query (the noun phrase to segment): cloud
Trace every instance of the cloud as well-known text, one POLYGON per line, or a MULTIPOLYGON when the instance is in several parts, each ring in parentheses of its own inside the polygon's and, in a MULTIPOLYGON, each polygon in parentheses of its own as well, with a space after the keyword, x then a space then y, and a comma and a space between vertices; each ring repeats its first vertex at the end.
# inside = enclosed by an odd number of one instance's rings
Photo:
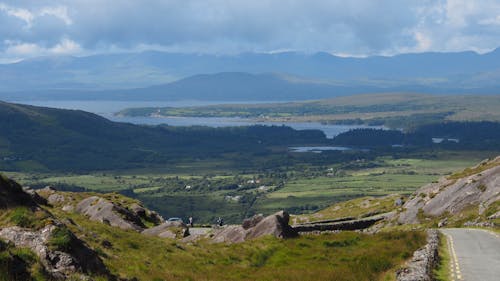
MULTIPOLYGON (((0 0, 0 39, 16 42, 19 48, 38 46, 41 53, 54 49, 64 53, 80 54, 151 49, 184 52, 227 54, 245 52, 273 52, 279 50, 293 50, 307 52, 325 51, 337 54, 361 56, 407 52, 475 50, 483 53, 500 46, 500 2, 493 0, 382 0, 378 1, 368 0, 345 1, 337 0, 287 0, 234 1, 230 0, 154 0, 144 1, 122 0, 22 0, 12 1, 0 0)), ((0 43, 0 57, 7 58, 14 45, 0 43)))
POLYGON ((0 11, 3 12, 9 16, 11 16, 19 19, 25 22, 27 27, 30 27, 32 23, 33 18, 34 18, 33 14, 29 11, 25 9, 20 8, 12 7, 3 3, 0 3, 0 11))

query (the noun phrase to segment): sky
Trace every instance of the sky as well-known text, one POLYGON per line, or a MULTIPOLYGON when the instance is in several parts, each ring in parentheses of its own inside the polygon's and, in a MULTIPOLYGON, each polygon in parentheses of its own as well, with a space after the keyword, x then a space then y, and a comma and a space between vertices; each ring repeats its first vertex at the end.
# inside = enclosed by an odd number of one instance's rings
POLYGON ((343 56, 393 55, 401 53, 435 51, 441 52, 470 50, 482 53, 490 51, 500 46, 500 0, 352 0, 348 1, 328 0, 161 0, 0 0, 0 62, 14 61, 26 58, 50 55, 74 55, 79 56, 102 53, 131 52, 149 50, 226 55, 248 52, 271 52, 296 51, 308 53, 325 52, 343 56))

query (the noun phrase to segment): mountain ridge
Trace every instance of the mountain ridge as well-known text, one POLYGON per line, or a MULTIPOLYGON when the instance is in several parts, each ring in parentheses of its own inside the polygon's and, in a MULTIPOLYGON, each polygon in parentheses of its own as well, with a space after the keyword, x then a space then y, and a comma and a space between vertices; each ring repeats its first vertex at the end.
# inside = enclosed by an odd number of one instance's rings
MULTIPOLYGON (((273 73, 285 76, 301 77, 311 80, 325 81, 345 87, 337 88, 333 95, 386 90, 393 91, 401 90, 434 93, 498 93, 500 84, 491 82, 500 76, 500 49, 483 54, 471 52, 402 54, 388 57, 378 56, 363 58, 341 57, 326 53, 317 53, 309 54, 294 52, 265 54, 249 53, 234 55, 185 54, 177 53, 153 52, 131 53, 77 57, 68 56, 35 58, 11 64, 0 64, 0 92, 4 98, 8 92, 11 97, 21 98, 31 93, 42 94, 47 91, 88 92, 92 97, 92 92, 99 92, 103 97, 119 89, 127 91, 131 89, 140 89, 139 94, 152 86, 175 82, 201 74, 215 75, 219 73, 246 73, 253 75, 273 73), (485 81, 491 81, 485 86, 485 81)), ((314 98, 316 89, 310 88, 309 95, 301 94, 301 99, 314 98)), ((266 95, 273 94, 268 89, 266 95)), ((257 83, 265 86, 264 82, 257 83)))

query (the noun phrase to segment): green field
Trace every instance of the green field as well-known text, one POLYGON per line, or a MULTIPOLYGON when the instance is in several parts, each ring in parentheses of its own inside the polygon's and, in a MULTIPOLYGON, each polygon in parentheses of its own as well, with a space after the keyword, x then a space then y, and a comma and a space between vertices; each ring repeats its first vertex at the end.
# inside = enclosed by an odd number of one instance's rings
POLYGON ((139 199, 148 207, 159 212, 165 217, 183 217, 194 216, 198 222, 209 223, 214 221, 216 217, 223 216, 228 223, 239 223, 243 218, 259 213, 269 214, 284 209, 295 214, 310 213, 327 207, 335 203, 365 196, 381 196, 394 193, 408 194, 425 184, 437 180, 440 176, 449 175, 472 165, 486 158, 495 156, 494 152, 443 152, 403 158, 379 157, 374 159, 322 166, 298 166, 282 172, 250 173, 231 171, 221 172, 217 169, 210 171, 205 167, 201 170, 191 169, 189 173, 142 173, 135 171, 129 174, 123 171, 80 175, 74 174, 36 174, 5 172, 5 174, 25 185, 39 187, 50 185, 67 190, 85 190, 103 192, 118 192, 139 199))

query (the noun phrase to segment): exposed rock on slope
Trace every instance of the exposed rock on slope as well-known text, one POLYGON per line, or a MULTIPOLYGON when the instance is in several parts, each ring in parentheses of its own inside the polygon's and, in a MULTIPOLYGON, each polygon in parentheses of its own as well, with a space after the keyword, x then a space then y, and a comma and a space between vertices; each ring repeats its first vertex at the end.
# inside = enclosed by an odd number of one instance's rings
POLYGON ((493 203, 500 200, 500 156, 491 161, 484 161, 475 167, 465 170, 461 173, 440 179, 437 183, 432 183, 424 186, 417 191, 410 200, 403 205, 404 212, 401 213, 398 220, 401 223, 418 223, 418 213, 422 211, 424 215, 431 216, 440 216, 447 212, 452 215, 459 213, 468 207, 473 206, 479 206, 478 215, 481 214, 493 203))
POLYGON ((142 220, 143 219, 154 224, 162 223, 163 219, 155 213, 148 210, 137 204, 132 204, 128 209, 98 196, 91 196, 80 201, 76 206, 75 211, 88 216, 90 220, 99 221, 123 229, 129 229, 137 231, 141 231, 146 228, 142 220))
POLYGON ((78 203, 75 209, 76 212, 88 216, 90 220, 99 221, 123 229, 130 229, 138 231, 142 231, 145 227, 141 220, 131 212, 128 210, 112 203, 105 199, 95 196, 91 196, 78 203))
POLYGON ((11 226, 10 222, 7 227, 0 227, 0 238, 10 242, 17 247, 28 248, 38 256, 46 271, 52 279, 63 280, 77 276, 89 279, 84 274, 95 274, 107 276, 111 281, 114 278, 108 271, 99 256, 82 241, 78 239, 75 235, 65 228, 64 224, 59 221, 49 212, 40 207, 32 198, 38 198, 36 193, 31 190, 25 191, 19 184, 0 175, 0 211, 8 212, 14 210, 27 210, 20 213, 24 216, 23 220, 32 220, 29 216, 36 217, 39 221, 33 224, 25 222, 21 224, 24 227, 16 226, 11 226), (54 233, 61 228, 65 230, 63 239, 64 249, 49 246, 54 238, 54 233))
POLYGON ((248 220, 244 220, 243 226, 228 226, 215 233, 213 239, 214 242, 230 242, 235 243, 267 235, 272 235, 279 238, 288 238, 297 236, 297 232, 289 225, 289 214, 283 210, 279 212, 263 218, 262 215, 258 215, 248 220))
POLYGON ((52 249, 48 246, 51 238, 57 226, 53 225, 48 225, 40 230, 35 231, 19 228, 18 226, 5 228, 0 230, 0 237, 12 243, 17 247, 29 248, 39 257, 47 272, 55 279, 64 280, 81 272, 105 275, 111 277, 102 261, 94 251, 89 248, 81 241, 69 232, 70 238, 67 252, 52 249))

